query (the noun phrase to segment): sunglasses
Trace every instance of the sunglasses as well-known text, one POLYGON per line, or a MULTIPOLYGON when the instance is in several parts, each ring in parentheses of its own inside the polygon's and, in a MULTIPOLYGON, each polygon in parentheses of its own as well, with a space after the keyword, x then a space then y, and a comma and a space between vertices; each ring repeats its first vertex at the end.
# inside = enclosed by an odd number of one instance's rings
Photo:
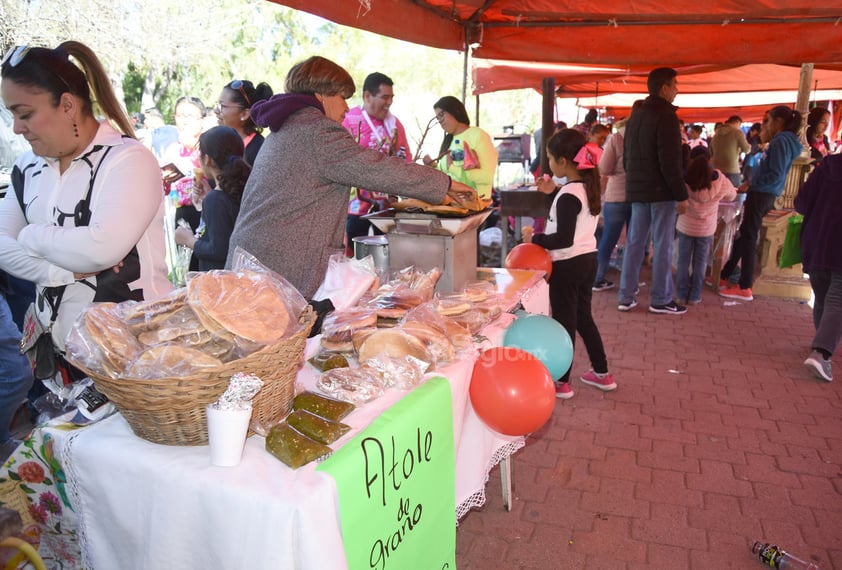
POLYGON ((246 92, 245 89, 244 81, 240 80, 235 80, 231 82, 230 87, 231 89, 238 90, 243 97, 249 108, 252 104, 246 92))
MULTIPOLYGON (((27 56, 30 52, 33 46, 16 46, 9 49, 0 63, 0 66, 8 65, 13 68, 18 66, 27 56)), ((70 93, 76 93, 70 85, 66 79, 57 71, 47 64, 46 68, 65 85, 70 93)))
POLYGON ((16 67, 28 54, 32 48, 29 46, 16 46, 11 48, 10 48, 4 56, 0 65, 6 65, 7 63, 12 67, 16 67))

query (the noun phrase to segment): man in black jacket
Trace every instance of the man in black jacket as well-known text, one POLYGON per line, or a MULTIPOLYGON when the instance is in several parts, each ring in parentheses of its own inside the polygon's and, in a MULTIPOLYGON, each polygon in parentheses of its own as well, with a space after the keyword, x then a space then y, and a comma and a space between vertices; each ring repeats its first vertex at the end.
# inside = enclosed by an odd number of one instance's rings
POLYGON ((687 192, 683 177, 681 126, 672 103, 678 91, 675 69, 658 67, 649 73, 648 82, 649 95, 640 108, 632 114, 627 124, 624 142, 624 165, 626 172, 626 200, 632 203, 632 210, 623 262, 618 310, 629 311, 637 305, 635 298, 643 259, 647 247, 650 230, 654 244, 650 312, 665 314, 683 314, 687 308, 673 302, 674 286, 671 269, 672 251, 677 213, 683 213, 687 206, 687 192))

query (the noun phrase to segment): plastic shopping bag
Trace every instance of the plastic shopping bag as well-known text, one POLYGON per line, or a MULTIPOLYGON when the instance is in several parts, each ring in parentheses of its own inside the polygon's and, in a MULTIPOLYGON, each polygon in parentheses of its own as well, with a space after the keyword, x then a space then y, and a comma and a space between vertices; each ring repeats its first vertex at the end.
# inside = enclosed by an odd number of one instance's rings
POLYGON ((803 216, 798 213, 789 218, 788 223, 787 230, 780 258, 779 264, 780 268, 788 268, 793 266, 802 262, 801 243, 801 232, 803 221, 803 216))

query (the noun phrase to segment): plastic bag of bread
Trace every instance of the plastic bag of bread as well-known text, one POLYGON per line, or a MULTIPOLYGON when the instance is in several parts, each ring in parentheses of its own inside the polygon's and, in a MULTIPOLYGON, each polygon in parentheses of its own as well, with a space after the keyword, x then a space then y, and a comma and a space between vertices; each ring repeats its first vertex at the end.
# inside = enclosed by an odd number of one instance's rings
MULTIPOLYGON (((239 246, 235 249, 232 259, 232 272, 252 272, 270 277, 275 286, 274 290, 282 296, 286 307, 291 317, 285 336, 290 336, 300 331, 302 326, 297 322, 308 303, 298 290, 283 277, 264 265, 252 255, 239 246)), ((255 305, 260 304, 255 301, 255 305)))
POLYGON ((349 352, 353 351, 352 337, 355 332, 362 329, 373 328, 377 326, 377 312, 373 309, 358 307, 329 313, 323 321, 320 343, 323 349, 338 352, 349 352))
POLYGON ((344 310, 356 305, 364 293, 370 289, 378 278, 372 257, 368 256, 362 259, 347 258, 343 253, 330 256, 325 277, 319 288, 313 296, 313 300, 321 300, 329 298, 336 310, 344 310))
MULTIPOLYGON (((432 302, 427 302, 409 311, 396 328, 419 339, 426 347, 432 359, 432 364, 436 365, 453 360, 458 350, 449 335, 448 330, 447 320, 440 315, 432 302)), ((470 334, 462 328, 462 335, 456 335, 462 349, 472 344, 470 334)))
POLYGON ((331 370, 320 376, 316 383, 318 389, 331 397, 358 405, 366 403, 383 395, 386 389, 383 378, 375 369, 370 369, 363 366, 357 368, 344 368, 331 370))
POLYGON ((441 276, 442 271, 439 267, 434 267, 428 271, 421 270, 413 266, 409 266, 395 273, 392 281, 402 283, 418 294, 421 298, 421 302, 430 300, 433 296, 437 282, 441 276))
POLYGON ((463 351, 476 349, 471 333, 464 327, 441 315, 435 302, 431 301, 418 306, 407 313, 400 323, 400 327, 409 332, 422 331, 418 336, 426 342, 431 353, 438 361, 442 361, 442 355, 447 356, 451 354, 446 347, 438 347, 430 346, 439 341, 440 337, 429 338, 429 333, 423 332, 430 328, 444 336, 452 346, 453 354, 450 358, 443 358, 450 361, 463 351))
POLYGON ((360 370, 373 371, 372 375, 376 374, 381 378, 385 388, 395 388, 403 390, 413 389, 424 381, 424 374, 429 368, 428 364, 411 356, 406 356, 395 358, 384 356, 380 356, 367 360, 360 370))
POLYGON ((179 377, 201 372, 202 369, 217 368, 223 364, 220 360, 195 348, 186 347, 178 344, 168 343, 150 347, 139 354, 125 370, 125 376, 129 378, 145 379, 179 377))
POLYGON ((434 268, 426 272, 417 269, 412 265, 395 273, 393 279, 376 289, 365 294, 360 300, 359 305, 377 310, 379 316, 398 319, 408 310, 431 299, 442 270, 434 268), (399 309, 401 313, 388 314, 381 312, 380 309, 399 309))
POLYGON ((463 292, 468 301, 472 303, 479 303, 487 300, 491 298, 495 298, 499 296, 499 294, 493 282, 477 280, 479 281, 476 281, 467 282, 463 288, 463 292))
POLYGON ((400 328, 391 329, 379 329, 367 336, 360 346, 358 352, 358 360, 363 365, 368 359, 380 356, 385 356, 393 358, 400 358, 406 356, 411 356, 429 365, 435 361, 424 342, 400 328))
POLYGON ((88 306, 77 318, 65 341, 65 348, 68 359, 100 375, 116 378, 120 376, 125 368, 144 348, 139 343, 123 321, 117 303, 97 303, 88 306))
POLYGON ((144 349, 123 319, 121 305, 109 302, 91 304, 78 316, 65 344, 68 358, 79 363, 94 372, 113 378, 119 378, 131 363, 144 349))

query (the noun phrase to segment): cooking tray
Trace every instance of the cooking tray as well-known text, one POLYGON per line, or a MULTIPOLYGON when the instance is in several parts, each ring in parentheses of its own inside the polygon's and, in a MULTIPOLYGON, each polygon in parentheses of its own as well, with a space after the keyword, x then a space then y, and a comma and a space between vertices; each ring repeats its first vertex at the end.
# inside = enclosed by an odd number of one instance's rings
POLYGON ((424 213, 418 213, 407 211, 400 211, 390 208, 379 212, 362 216, 384 233, 398 232, 405 233, 454 236, 480 226, 492 212, 492 208, 468 215, 449 216, 424 213))

